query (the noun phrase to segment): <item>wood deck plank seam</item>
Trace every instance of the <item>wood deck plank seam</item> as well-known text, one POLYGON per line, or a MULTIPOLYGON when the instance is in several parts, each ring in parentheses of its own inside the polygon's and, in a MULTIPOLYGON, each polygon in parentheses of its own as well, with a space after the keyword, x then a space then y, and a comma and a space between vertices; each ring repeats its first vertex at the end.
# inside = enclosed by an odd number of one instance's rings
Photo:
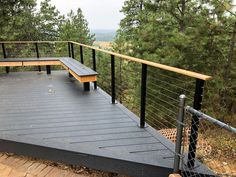
MULTIPOLYGON (((121 117, 103 118, 99 119, 87 120, 83 119, 73 118, 64 119, 61 121, 51 121, 51 120, 46 122, 42 121, 35 121, 27 122, 27 123, 25 122, 21 123, 23 122, 16 123, 16 122, 13 124, 18 125, 31 125, 29 126, 37 125, 39 122, 42 126, 42 124, 50 124, 50 123, 54 124, 55 122, 55 124, 59 123, 76 122, 80 121, 78 122, 87 122, 96 121, 100 120, 98 121, 105 120, 114 120, 119 119, 121 120, 127 117, 123 116, 121 117)), ((13 122, 10 122, 6 124, 2 123, 2 125, 8 126, 6 125, 12 125, 13 122)))
POLYGON ((78 144, 88 142, 97 142, 104 141, 117 140, 132 139, 145 138, 149 138, 153 136, 149 136, 137 137, 139 136, 136 137, 122 138, 113 139, 115 138, 111 139, 113 138, 110 139, 100 140, 86 141, 82 141, 78 142, 79 141, 75 142, 70 142, 70 144, 78 144))
MULTIPOLYGON (((53 134, 56 133, 61 133, 61 131, 57 131, 55 132, 47 132, 33 133, 31 134, 44 134, 42 133, 47 134, 51 134, 49 133, 53 134)), ((106 128, 102 128, 105 129, 109 129, 120 128, 122 127, 111 127, 113 128, 108 127, 106 128)), ((96 130, 100 130, 100 128, 98 129, 85 129, 88 130, 92 131, 96 130)), ((65 133, 68 132, 76 132, 80 130, 75 130, 76 131, 65 131, 65 133)), ((17 134, 20 136, 29 135, 27 134, 17 134)), ((135 127, 133 125, 131 126, 125 126, 128 127, 135 127)), ((85 131, 83 130, 81 130, 81 131, 85 131)))
MULTIPOLYGON (((46 134, 51 132, 52 133, 56 131, 54 130, 58 130, 55 132, 63 131, 60 129, 67 130, 76 130, 74 129, 78 130, 78 126, 69 126, 67 127, 62 127, 56 128, 58 127, 51 128, 47 128, 45 131, 45 129, 38 131, 32 130, 34 131, 29 131, 33 134, 42 134, 46 132, 46 134), (65 129, 66 128, 68 129, 65 129)), ((103 125, 98 125, 98 126, 96 125, 89 126, 90 127, 92 128, 87 128, 88 126, 84 127, 79 128, 83 131, 86 130, 91 130, 91 131, 95 129, 96 130, 97 130, 99 126, 101 128, 98 129, 103 129, 107 128, 111 129, 109 128, 115 125, 113 124, 107 124, 103 125)), ((131 123, 119 123, 119 125, 128 126, 126 125, 134 127, 133 122, 129 122, 131 123)), ((24 131, 25 130, 21 130, 19 131, 13 131, 15 132, 29 132, 28 130, 24 131)), ((22 136, 21 135, 22 133, 18 135, 22 136)))
POLYGON ((146 132, 144 131, 131 131, 127 132, 122 132, 110 133, 96 134, 84 135, 80 135, 66 136, 60 136, 56 137, 42 138, 45 139, 53 139, 64 138, 79 137, 93 136, 108 135, 116 135, 128 133, 133 133, 142 132, 146 132))
POLYGON ((13 121, 12 122, 2 123, 0 124, 7 126, 7 125, 11 125, 13 123, 16 125, 33 125, 39 123, 45 123, 43 122, 50 123, 61 123, 68 122, 72 121, 72 122, 76 120, 76 122, 85 122, 99 120, 105 120, 118 119, 127 118, 124 116, 118 116, 120 117, 115 117, 101 118, 103 117, 90 120, 82 119, 81 119, 73 117, 74 118, 67 118, 69 117, 65 118, 57 119, 53 119, 49 121, 43 120, 38 119, 37 121, 33 120, 34 121, 28 121, 22 120, 22 122, 17 122, 17 123, 13 121))
MULTIPOLYGON (((70 112, 72 112, 76 114, 77 113, 91 113, 95 111, 91 110, 79 110, 73 111, 73 109, 65 109, 67 110, 63 110, 59 112, 64 112, 64 113, 72 111, 70 112)), ((101 112, 106 111, 109 112, 107 111, 112 109, 111 108, 107 108, 106 109, 102 109, 98 110, 101 112)), ((34 113, 40 113, 43 114, 41 113, 48 114, 44 112, 43 112, 39 110, 40 111, 34 111, 34 113)), ((24 114, 31 114, 32 116, 32 112, 24 112, 24 114)), ((17 113, 11 113, 14 114, 19 114, 19 112, 17 113)), ((10 113, 7 115, 12 115, 10 113)), ((47 113, 50 114, 50 113, 51 112, 47 113)), ((118 111, 120 110, 115 110, 118 111)))
MULTIPOLYGON (((47 115, 47 118, 45 117, 46 118, 42 118, 46 115, 41 114, 43 115, 34 115, 34 118, 28 118, 26 117, 22 120, 34 120, 39 118, 43 119, 42 120, 57 116, 62 116, 60 113, 55 114, 57 113, 53 114, 51 114, 47 115)), ((106 111, 101 111, 96 113, 92 112, 86 113, 87 112, 83 113, 79 113, 80 116, 85 116, 87 115, 91 117, 92 116, 93 116, 97 115, 102 116, 98 114, 102 113, 100 114, 107 116, 111 116, 111 114, 110 112, 106 111), (105 114, 108 113, 110 114, 105 114)), ((73 115, 78 114, 75 112, 67 112, 65 116, 65 118, 69 118, 73 115)), ((117 116, 124 115, 119 112, 112 112, 114 113, 112 115, 117 116)), ((14 121, 14 117, 8 117, 8 119, 13 119, 14 121)), ((16 117, 16 120, 19 119, 21 120, 20 117, 16 117)), ((3 116, 2 118, 4 118, 8 116, 3 116)), ((59 117, 61 118, 63 117, 59 117)), ((0 117, 1 119, 1 116, 0 117)))
MULTIPOLYGON (((38 108, 34 109, 31 109, 30 106, 27 110, 27 108, 18 110, 13 108, 14 109, 5 109, 5 111, 14 111, 10 113, 13 113, 26 112, 30 111, 31 112, 38 112, 43 111, 38 108), (17 112, 14 112, 15 111, 17 112)), ((62 110, 73 110, 76 105, 71 106, 70 109, 66 108, 65 108, 65 104, 64 107, 56 106, 51 108, 46 106, 46 104, 44 108, 47 112, 47 110, 57 110, 57 108, 61 108, 62 110), (63 107, 64 109, 62 109, 63 107)), ((117 110, 118 109, 112 106, 109 107, 104 104, 105 105, 97 105, 99 106, 93 105, 92 104, 91 109, 96 108, 104 109, 103 108, 109 109, 113 109, 117 110)), ((86 106, 84 105, 77 108, 81 109, 86 108, 86 106)))
POLYGON ((137 133, 129 133, 119 134, 109 135, 109 134, 97 136, 95 135, 79 137, 80 136, 76 137, 66 138, 61 138, 61 140, 64 140, 70 143, 74 144, 84 142, 91 141, 98 142, 96 141, 111 140, 121 139, 126 138, 124 139, 130 138, 145 137, 149 136, 144 133, 146 132, 142 133, 144 132, 139 132, 137 133))
MULTIPOLYGON (((51 127, 43 127, 29 128, 14 129, 8 130, 10 129, 1 130, 0 128, 0 131, 5 131, 3 132, 9 131, 24 130, 40 129, 50 128, 54 128, 55 126, 51 127)), ((107 124, 122 123, 125 121, 120 121, 122 122, 118 122, 106 123, 100 123, 102 125, 107 124)), ((56 128, 65 127, 72 127, 68 125, 69 126, 56 126, 56 128)), ((87 124, 90 125, 99 125, 99 123, 96 124, 87 124)), ((125 123, 129 122, 133 122, 129 120, 125 123)), ((77 126, 79 126, 78 124, 77 126)))
POLYGON ((62 128, 67 127, 69 127, 73 125, 74 126, 79 126, 83 127, 81 126, 92 125, 101 125, 118 123, 122 123, 126 122, 127 123, 132 121, 126 119, 122 121, 119 121, 122 119, 115 119, 113 120, 109 120, 109 122, 101 121, 98 123, 95 122, 97 121, 90 122, 92 123, 76 122, 76 124, 71 124, 74 122, 68 122, 67 125, 62 125, 58 125, 59 123, 57 124, 58 126, 54 125, 56 124, 51 124, 50 126, 39 126, 39 124, 36 128, 36 126, 32 127, 34 126, 29 127, 31 126, 24 126, 18 127, 17 125, 9 126, 5 129, 0 130, 1 131, 10 131, 25 130, 23 129, 27 130, 40 129, 40 128, 44 129, 56 127, 61 127, 59 128, 64 127, 62 128), (8 128, 13 128, 11 129, 8 128), (17 127, 19 128, 16 128, 17 127))
POLYGON ((129 146, 141 145, 145 145, 154 144, 158 144, 161 142, 147 143, 143 142, 145 143, 137 144, 129 144, 123 145, 123 144, 112 146, 101 146, 98 148, 102 149, 116 147, 129 146))

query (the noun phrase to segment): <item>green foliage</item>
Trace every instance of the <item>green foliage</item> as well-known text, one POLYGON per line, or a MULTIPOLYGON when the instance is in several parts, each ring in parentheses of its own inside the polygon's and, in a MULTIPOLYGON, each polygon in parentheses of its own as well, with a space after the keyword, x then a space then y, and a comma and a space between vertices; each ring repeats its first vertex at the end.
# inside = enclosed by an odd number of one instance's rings
POLYGON ((90 34, 89 27, 88 29, 88 24, 83 15, 81 9, 78 9, 76 13, 76 15, 72 10, 67 16, 67 17, 61 25, 60 28, 60 39, 65 40, 70 40, 77 41, 81 43, 88 44, 92 45, 92 44, 95 40, 95 36, 90 34))
POLYGON ((41 40, 57 40, 59 36, 59 30, 58 30, 61 23, 63 23, 63 17, 56 8, 56 7, 51 5, 50 2, 50 0, 45 0, 41 2, 39 12, 36 13, 36 19, 38 22, 36 29, 37 28, 39 34, 38 38, 41 40))
POLYGON ((36 31, 35 26, 36 26, 35 15, 33 12, 35 11, 36 4, 35 0, 15 0, 13 1, 0 1, 0 27, 1 25, 0 32, 0 40, 32 40, 36 39, 35 36, 36 31))
POLYGON ((40 3, 40 9, 36 11, 36 0, 16 0, 12 1, 0 1, 0 16, 1 14, 0 23, 0 41, 9 40, 42 40, 73 40, 78 41, 82 43, 91 44, 94 40, 94 35, 91 35, 88 28, 88 24, 83 15, 81 9, 77 10, 76 14, 71 11, 66 18, 57 10, 55 6, 51 5, 51 0, 45 0, 40 3))
MULTIPOLYGON (((43 41, 66 40, 72 40, 87 44, 92 44, 94 40, 94 35, 91 35, 88 28, 88 24, 82 13, 81 9, 78 9, 76 13, 70 12, 66 18, 52 5, 50 0, 45 0, 40 3, 40 7, 37 11, 36 6, 36 0, 15 0, 13 1, 0 1, 0 16, 1 14, 0 23, 0 41, 26 41, 30 40, 37 41, 35 40, 43 41)), ((39 49, 39 54, 41 57, 60 56, 68 56, 68 49, 67 44, 63 43, 41 43, 37 45, 39 49)), ((5 44, 7 57, 36 57, 35 48, 35 44, 5 44)), ((80 50, 75 50, 76 55, 80 50)), ((3 54, 1 50, 1 57, 3 57, 3 54)), ((18 68, 13 68, 13 70, 18 70, 18 68)), ((84 54, 87 56, 87 53, 84 54)))
MULTIPOLYGON (((145 58, 156 62, 211 75, 215 78, 208 83, 205 100, 207 107, 207 111, 218 115, 218 117, 222 117, 236 113, 236 97, 235 99, 236 87, 235 73, 236 61, 235 48, 233 45, 236 41, 236 37, 233 37, 236 20, 235 15, 230 12, 232 5, 232 0, 214 0, 210 1, 200 0, 169 0, 163 1, 141 0, 137 1, 133 0, 126 0, 122 10, 125 16, 120 23, 120 28, 116 37, 114 48, 117 51, 128 54, 133 56, 145 58)), ((192 84, 183 86, 192 88, 192 84)), ((188 78, 182 80, 187 82, 188 78)), ((170 72, 165 74, 169 76, 170 72)), ((179 93, 175 88, 175 92, 179 93)))

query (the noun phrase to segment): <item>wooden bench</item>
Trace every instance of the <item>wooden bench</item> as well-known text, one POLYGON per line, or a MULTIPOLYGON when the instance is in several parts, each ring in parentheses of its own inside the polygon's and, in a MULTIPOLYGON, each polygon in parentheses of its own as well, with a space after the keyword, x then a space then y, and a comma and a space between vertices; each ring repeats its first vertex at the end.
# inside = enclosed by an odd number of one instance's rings
MULTIPOLYGON (((72 58, 67 57, 59 58, 61 57, 57 58, 53 57, 55 58, 10 58, 0 59, 0 66, 6 67, 17 66, 46 66, 47 74, 51 74, 51 70, 50 66, 53 65, 60 65, 64 67, 70 74, 72 76, 76 79, 82 83, 84 83, 84 90, 89 92, 90 88, 90 83, 88 82, 93 82, 97 81, 97 77, 98 73, 89 68, 82 64, 78 61, 72 58)), ((9 69, 6 71, 9 72, 9 69)))

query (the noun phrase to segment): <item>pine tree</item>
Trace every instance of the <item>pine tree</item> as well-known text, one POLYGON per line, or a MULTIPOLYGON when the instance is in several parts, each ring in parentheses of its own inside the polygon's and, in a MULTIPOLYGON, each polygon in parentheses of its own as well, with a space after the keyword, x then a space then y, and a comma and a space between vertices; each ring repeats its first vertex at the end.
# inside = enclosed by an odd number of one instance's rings
POLYGON ((80 8, 79 7, 77 11, 75 14, 72 10, 70 13, 68 13, 67 17, 60 27, 60 39, 64 40, 68 40, 77 41, 81 43, 87 44, 91 44, 90 45, 94 42, 95 38, 95 36, 90 34, 90 31, 88 27, 88 23, 84 17, 80 8))
POLYGON ((124 5, 122 11, 125 16, 121 22, 115 42, 114 49, 118 51, 157 62, 207 74, 214 76, 214 81, 210 82, 207 94, 209 103, 213 100, 216 104, 210 107, 211 111, 216 112, 224 112, 227 114, 232 111, 235 112, 235 102, 232 95, 236 93, 236 89, 232 85, 228 85, 236 75, 234 70, 236 63, 227 61, 235 61, 235 47, 232 47, 233 39, 232 35, 236 18, 230 11, 232 7, 232 0, 214 0, 210 1, 200 0, 159 0, 155 1, 149 0, 137 1, 131 0, 127 0, 124 5), (222 90, 226 90, 227 94, 223 97, 227 100, 222 99, 222 90), (228 77, 228 79, 224 79, 224 75, 228 77), (226 69, 229 65, 231 69, 226 69), (143 8, 137 8, 141 6, 143 8))
POLYGON ((58 30, 60 25, 63 21, 63 17, 60 13, 56 8, 55 6, 51 5, 51 4, 50 0, 45 0, 41 2, 40 6, 40 10, 37 14, 37 19, 38 23, 37 27, 39 35, 40 40, 57 40, 59 36, 59 30, 58 30))
POLYGON ((0 22, 0 40, 32 40, 36 39, 35 32, 36 34, 36 25, 34 11, 35 13, 36 1, 34 0, 15 0, 13 1, 0 1, 0 17, 1 15, 0 22))

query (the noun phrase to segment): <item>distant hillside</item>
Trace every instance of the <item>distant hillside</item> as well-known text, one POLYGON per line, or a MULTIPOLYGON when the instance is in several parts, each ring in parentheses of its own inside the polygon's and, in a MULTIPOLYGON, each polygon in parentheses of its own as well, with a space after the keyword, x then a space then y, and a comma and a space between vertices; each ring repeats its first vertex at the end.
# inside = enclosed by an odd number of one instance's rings
POLYGON ((97 41, 106 41, 110 42, 114 40, 116 34, 116 30, 91 30, 91 33, 94 34, 95 34, 96 40, 97 41))

